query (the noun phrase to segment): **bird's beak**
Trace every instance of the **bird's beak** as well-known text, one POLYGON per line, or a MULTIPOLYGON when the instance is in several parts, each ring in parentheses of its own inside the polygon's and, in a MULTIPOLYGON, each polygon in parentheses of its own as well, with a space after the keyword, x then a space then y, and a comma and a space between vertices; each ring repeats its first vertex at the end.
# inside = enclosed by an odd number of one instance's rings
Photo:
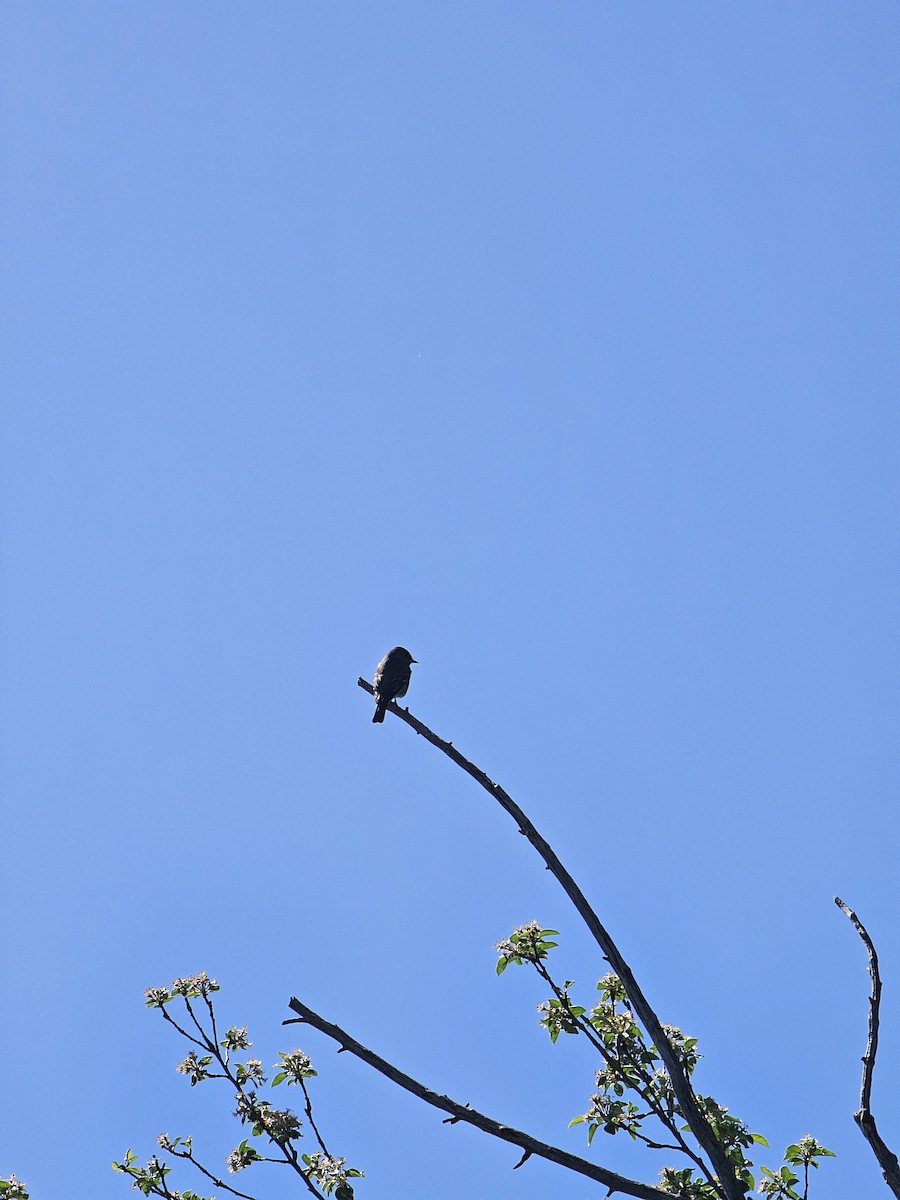
POLYGON ((411 660, 411 664, 417 664, 418 666, 418 660, 412 659, 411 660))

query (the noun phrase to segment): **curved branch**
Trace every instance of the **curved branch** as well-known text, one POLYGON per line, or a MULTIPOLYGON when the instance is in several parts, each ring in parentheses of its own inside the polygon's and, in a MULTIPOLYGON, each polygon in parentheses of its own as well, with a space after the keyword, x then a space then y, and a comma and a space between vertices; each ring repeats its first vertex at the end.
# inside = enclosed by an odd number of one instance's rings
POLYGON ((433 1106, 450 1114, 450 1123, 464 1121, 499 1139, 509 1142, 523 1150, 523 1157, 515 1166, 521 1166, 531 1155, 537 1155, 605 1185, 612 1192, 620 1192, 644 1200, 672 1200, 672 1195, 657 1188, 625 1177, 537 1139, 524 1132, 505 1125, 469 1107, 433 1091, 407 1075, 354 1039, 338 1026, 327 1021, 293 996, 289 1007, 298 1014, 298 1018, 285 1020, 283 1024, 304 1023, 309 1024, 339 1044, 340 1048, 349 1052, 384 1075, 394 1083, 433 1106))
POLYGON ((886 1145, 877 1130, 876 1123, 871 1111, 871 1090, 878 1042, 880 999, 882 986, 878 966, 877 954, 870 936, 854 911, 837 896, 833 900, 853 924, 865 946, 868 954, 868 968, 872 983, 869 1006, 867 1045, 862 1059, 863 1067, 859 1110, 854 1114, 854 1118, 880 1165, 885 1181, 896 1197, 900 1197, 900 1164, 897 1157, 886 1145))
MULTIPOLYGON (((742 1200, 746 1193, 700 1107, 686 1073, 658 1019, 617 947, 571 876, 551 848, 524 813, 505 791, 465 757, 449 742, 443 740, 405 709, 393 702, 387 707, 428 741, 442 751, 492 795, 517 823, 520 831, 535 848, 567 894, 615 973, 619 977, 636 1013, 657 1049, 670 1077, 682 1112, 692 1132, 712 1163, 720 1187, 727 1200, 742 1200)), ((360 676, 357 684, 374 696, 373 686, 360 676)))

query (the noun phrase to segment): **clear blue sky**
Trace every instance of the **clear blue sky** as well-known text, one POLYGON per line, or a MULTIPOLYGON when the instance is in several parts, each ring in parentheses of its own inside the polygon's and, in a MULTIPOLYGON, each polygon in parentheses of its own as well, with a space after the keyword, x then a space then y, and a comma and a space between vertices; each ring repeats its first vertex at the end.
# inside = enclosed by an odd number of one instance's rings
MULTIPOLYGON (((868 989, 864 951, 831 896, 856 906, 878 943, 886 982, 875 1112, 885 1137, 900 1150, 900 930, 898 926, 898 82, 900 15, 892 2, 413 3, 6 0, 0 11, 2 84, 3 930, 1 1172, 17 1171, 37 1198, 129 1195, 108 1164, 130 1146, 146 1157, 161 1130, 188 1134, 215 1165, 239 1138, 228 1094, 189 1088, 172 1068, 185 1051, 143 1005, 143 988, 201 968, 220 979, 222 1020, 248 1025, 264 1062, 300 1043, 319 1066, 320 1116, 338 1150, 367 1173, 360 1200, 586 1197, 591 1185, 514 1152, 428 1110, 313 1034, 280 1029, 292 993, 431 1086, 580 1154, 594 1062, 573 1039, 552 1049, 535 1023, 540 983, 514 971, 495 978, 493 942, 532 917, 563 931, 557 971, 591 991, 604 966, 539 860, 484 793, 395 718, 373 727, 370 700, 355 684, 395 642, 417 657, 409 705, 512 792, 578 878, 663 1017, 701 1039, 699 1084, 770 1139, 774 1152, 809 1131, 838 1153, 818 1174, 813 1200, 887 1195, 854 1123, 868 989)), ((598 1135, 590 1152, 601 1163, 653 1182, 663 1161, 598 1135)), ((280 1176, 255 1187, 271 1200, 298 1193, 280 1176)))

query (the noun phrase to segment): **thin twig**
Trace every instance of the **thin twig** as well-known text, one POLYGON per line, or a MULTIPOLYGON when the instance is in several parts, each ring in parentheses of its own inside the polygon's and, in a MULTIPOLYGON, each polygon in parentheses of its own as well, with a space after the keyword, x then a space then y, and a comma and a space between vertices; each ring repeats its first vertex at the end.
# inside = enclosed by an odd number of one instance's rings
POLYGON ((298 1014, 298 1019, 287 1019, 284 1024, 307 1023, 335 1041, 339 1046, 384 1075, 394 1083, 433 1106, 450 1114, 450 1123, 464 1121, 494 1136, 517 1146, 530 1155, 536 1155, 558 1164, 607 1186, 612 1192, 621 1192, 642 1200, 672 1200, 671 1194, 652 1186, 627 1178, 537 1139, 526 1133, 503 1124, 469 1107, 433 1091, 404 1073, 353 1038, 341 1028, 327 1021, 295 997, 290 999, 290 1008, 298 1014))
POLYGON ((305 1110, 308 1120, 323 1153, 328 1158, 332 1157, 314 1120, 312 1108, 312 1102, 304 1079, 300 1077, 299 1082, 303 1092, 305 1103, 305 1110))
POLYGON ((868 968, 872 983, 869 1005, 867 1045, 862 1059, 863 1067, 860 1102, 860 1108, 854 1115, 855 1120, 871 1148, 881 1168, 885 1181, 896 1197, 900 1197, 900 1164, 897 1157, 884 1142, 877 1130, 875 1119, 871 1111, 871 1092, 878 1041, 880 1000, 882 986, 878 966, 877 954, 870 936, 855 912, 837 896, 833 900, 853 924, 865 946, 868 954, 868 968))
MULTIPOLYGON (((405 709, 391 701, 387 709, 408 724, 420 735, 443 752, 491 794, 517 823, 520 832, 530 841, 571 900, 618 978, 665 1065, 684 1116, 693 1134, 712 1162, 719 1189, 727 1200, 742 1200, 747 1191, 736 1176, 733 1168, 700 1107, 686 1073, 655 1012, 645 997, 627 963, 574 880, 552 849, 519 807, 503 789, 466 758, 449 742, 443 740, 405 709)), ((360 676, 357 682, 360 687, 374 696, 374 687, 360 676)))
POLYGON ((194 1157, 192 1152, 180 1152, 175 1148, 170 1148, 170 1152, 178 1158, 190 1161, 196 1169, 213 1183, 215 1187, 224 1189, 242 1200, 255 1200, 254 1197, 237 1190, 216 1176, 205 1167, 194 1157))
MULTIPOLYGON (((210 1017, 213 1037, 212 1038, 213 1042, 218 1046, 219 1042, 216 1019, 213 1005, 209 995, 205 991, 203 995, 210 1017)), ((226 1062, 227 1060, 227 1049, 226 1051, 226 1062)))
MULTIPOLYGON (((216 1043, 210 1039, 208 1033, 203 1028, 194 1012, 190 999, 186 994, 183 997, 186 1008, 193 1022, 204 1041, 206 1049, 211 1050, 218 1056, 216 1043)), ((206 1000, 208 1006, 208 998, 206 1000)))
POLYGON ((177 1032, 187 1040, 198 1046, 205 1051, 209 1049, 208 1039, 204 1038, 203 1042, 189 1033, 176 1021, 171 1017, 165 1007, 161 1007, 160 1010, 164 1019, 175 1028, 177 1032))

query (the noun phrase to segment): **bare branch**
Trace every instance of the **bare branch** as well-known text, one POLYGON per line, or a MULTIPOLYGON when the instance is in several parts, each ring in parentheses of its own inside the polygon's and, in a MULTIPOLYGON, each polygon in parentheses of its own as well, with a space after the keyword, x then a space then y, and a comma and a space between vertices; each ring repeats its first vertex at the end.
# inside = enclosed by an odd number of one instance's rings
POLYGON ((526 1133, 505 1125, 469 1107, 433 1091, 407 1075, 354 1039, 339 1027, 327 1021, 297 999, 291 997, 290 1008, 298 1014, 298 1019, 288 1019, 282 1024, 307 1023, 337 1042, 341 1051, 348 1051, 398 1085, 429 1104, 450 1114, 450 1123, 464 1121, 493 1136, 517 1146, 523 1150, 523 1158, 515 1165, 520 1166, 532 1155, 537 1155, 605 1185, 611 1193, 620 1192, 644 1200, 672 1200, 671 1194, 655 1187, 632 1180, 537 1139, 526 1133))
MULTIPOLYGON (((615 973, 619 977, 636 1013, 660 1054, 671 1080, 683 1114, 699 1144, 708 1155, 718 1179, 718 1186, 727 1200, 742 1200, 747 1191, 737 1178, 724 1150, 700 1108, 687 1075, 668 1039, 656 1014, 645 997, 627 963, 574 880, 553 851, 524 813, 505 791, 465 757, 449 742, 443 740, 405 709, 393 702, 387 707, 428 741, 442 751, 491 794, 518 824, 520 832, 530 841, 567 894, 615 973)), ((373 686, 360 676, 357 684, 374 696, 373 686)))
POLYGON ((885 1181, 896 1197, 900 1197, 900 1164, 897 1157, 884 1142, 877 1130, 876 1123, 871 1111, 871 1090, 878 1042, 880 999, 882 986, 878 966, 877 954, 870 936, 855 912, 838 897, 833 900, 853 924, 865 946, 868 954, 868 968, 872 983, 869 1006, 867 1045, 862 1059, 863 1067, 859 1110, 854 1114, 854 1119, 871 1148, 882 1170, 885 1181))

